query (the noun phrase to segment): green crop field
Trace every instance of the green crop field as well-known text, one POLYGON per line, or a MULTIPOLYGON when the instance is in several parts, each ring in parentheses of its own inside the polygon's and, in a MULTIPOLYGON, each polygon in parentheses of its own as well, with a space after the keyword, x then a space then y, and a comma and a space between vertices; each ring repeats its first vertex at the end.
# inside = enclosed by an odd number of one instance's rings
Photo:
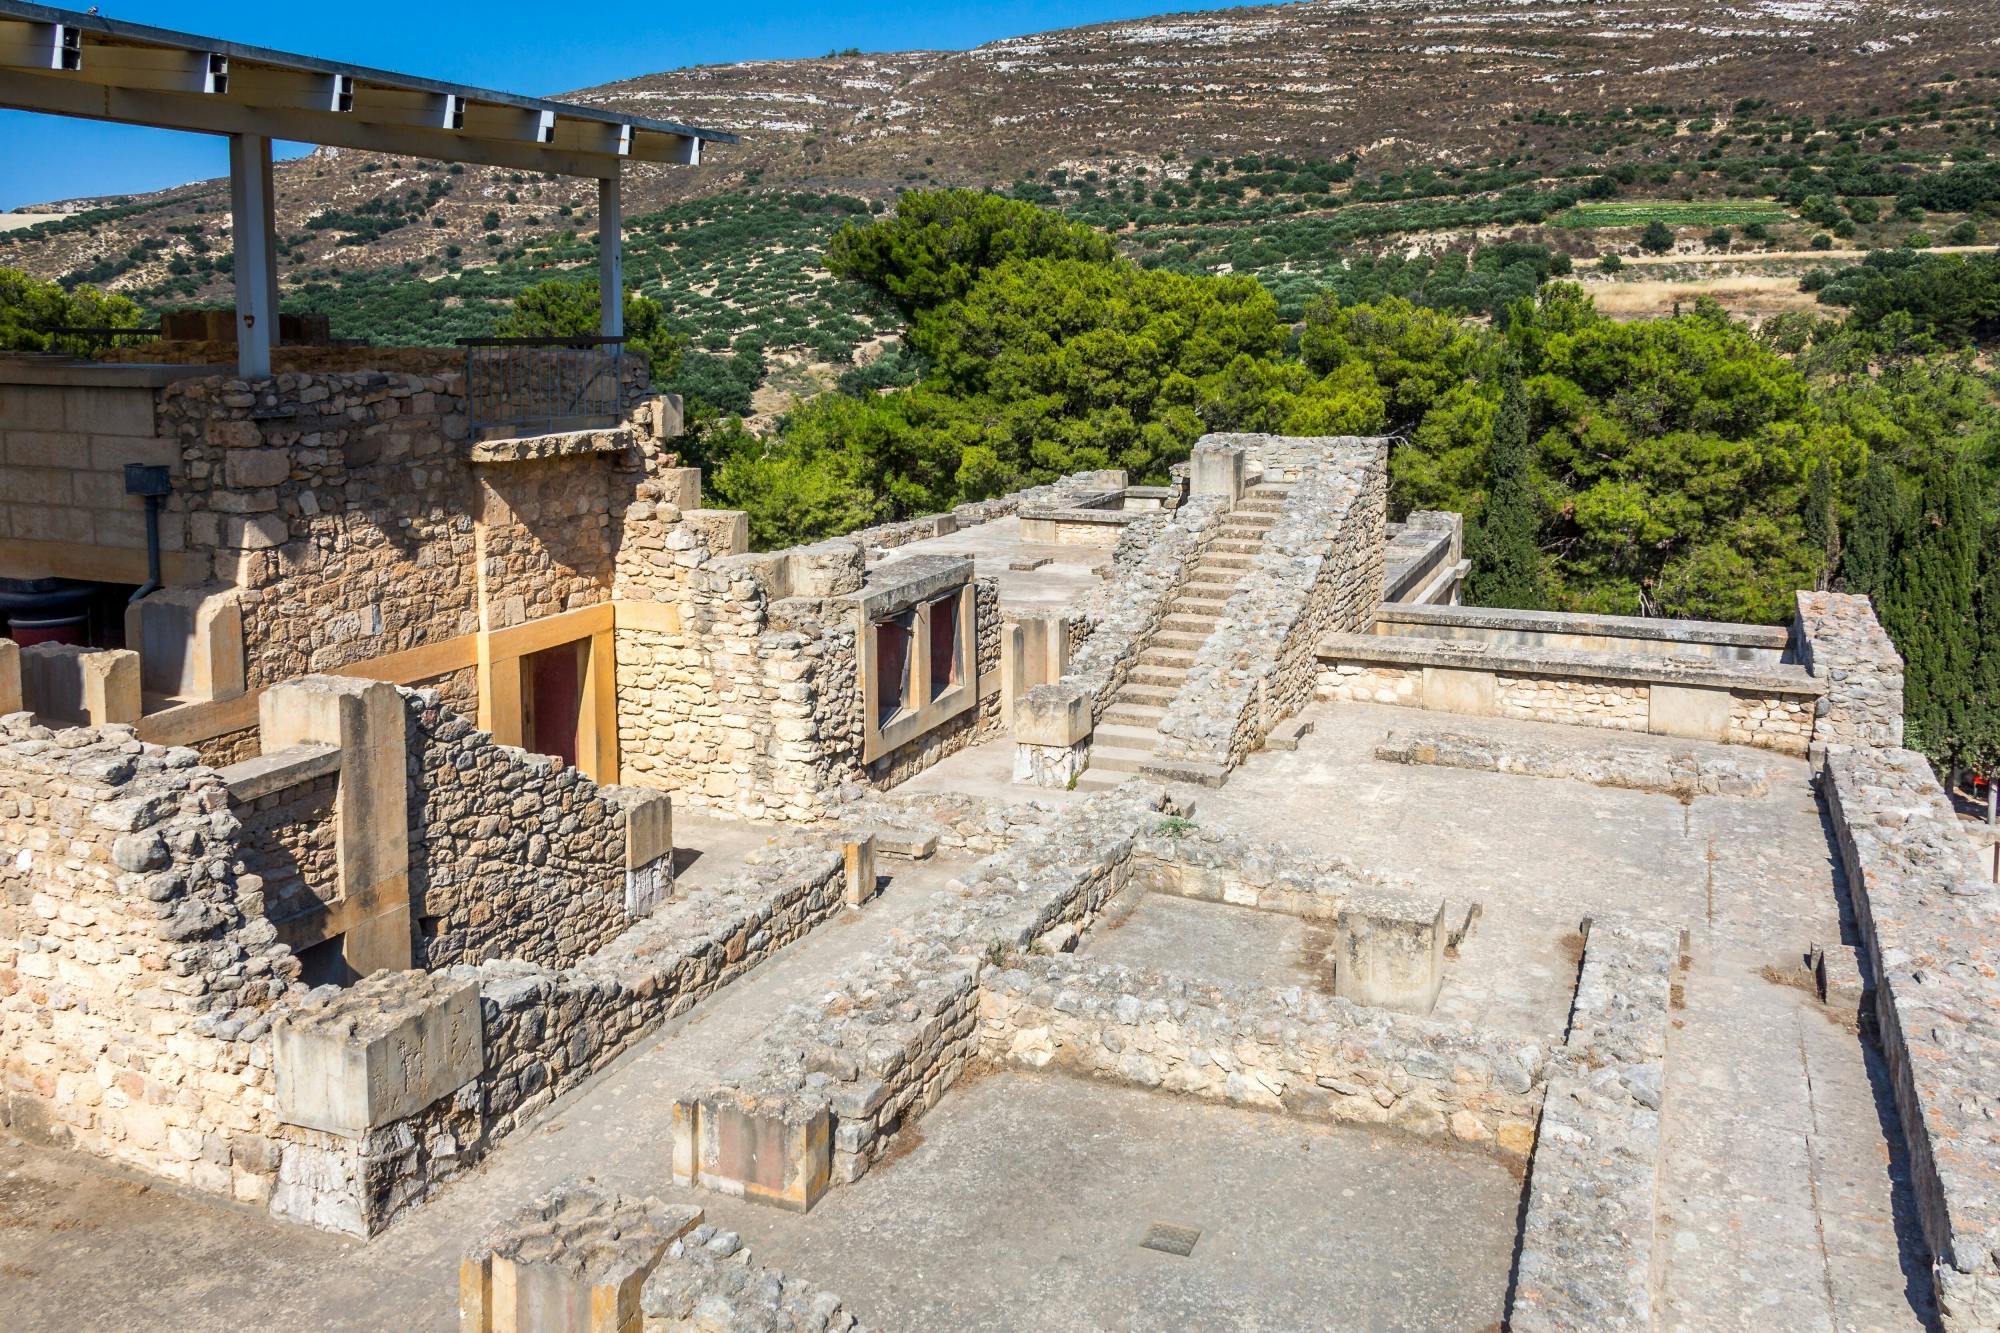
POLYGON ((1575 228, 1644 226, 1657 220, 1670 226, 1730 226, 1783 223, 1791 219, 1788 211, 1775 201, 1629 201, 1580 203, 1551 220, 1556 225, 1575 228))

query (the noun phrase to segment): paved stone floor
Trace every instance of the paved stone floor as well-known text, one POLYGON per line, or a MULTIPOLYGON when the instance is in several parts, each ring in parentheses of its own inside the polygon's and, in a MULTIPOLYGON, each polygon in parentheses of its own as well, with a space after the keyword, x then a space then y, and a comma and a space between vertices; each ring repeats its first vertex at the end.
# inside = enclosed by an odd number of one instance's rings
POLYGON ((1331 993, 1330 931, 1290 915, 1139 891, 1121 896, 1087 936, 1079 951, 1112 963, 1209 981, 1278 987, 1297 986, 1331 993))
MULTIPOLYGON (((1141 1092, 1010 1071, 959 1088, 923 1121, 905 1152, 803 1219, 709 1195, 678 1195, 666 1181, 671 1096, 738 1057, 782 1007, 815 996, 853 957, 884 942, 964 863, 884 864, 898 876, 881 899, 822 928, 634 1050, 411 1217, 368 1244, 279 1225, 259 1213, 187 1197, 67 1155, 0 1142, 0 1327, 24 1329, 451 1328, 456 1257, 492 1221, 548 1185, 589 1175, 618 1190, 697 1201, 771 1260, 831 1288, 882 1328, 1492 1327, 1501 1307, 1520 1185, 1488 1158, 1141 1092), (1137 1230, 1151 1219, 1203 1227, 1206 1237, 1189 1261, 1137 1249, 1137 1230)), ((1770 757, 1780 788, 1767 799, 1693 801, 1520 776, 1380 764, 1371 751, 1390 727, 1442 723, 1597 743, 1605 734, 1345 704, 1313 708, 1316 729, 1297 753, 1256 755, 1224 790, 1198 793, 1197 822, 1342 853, 1486 908, 1440 999, 1440 1016, 1561 1033, 1581 919, 1614 912, 1687 930, 1692 968, 1671 1038, 1656 1238, 1660 1328, 1830 1330, 1922 1327, 1926 1282, 1910 1227, 1893 1110, 1869 1042, 1781 972, 1811 941, 1839 939, 1839 888, 1803 763, 1770 757)), ((1311 965, 1302 926, 1245 910, 1145 895, 1088 942, 1092 952, 1124 961, 1276 980, 1311 965)), ((919 787, 1025 795, 1006 781, 1010 745, 968 750, 918 778, 919 787)), ((679 841, 706 853, 686 867, 690 880, 723 872, 763 831, 689 818, 679 841)))

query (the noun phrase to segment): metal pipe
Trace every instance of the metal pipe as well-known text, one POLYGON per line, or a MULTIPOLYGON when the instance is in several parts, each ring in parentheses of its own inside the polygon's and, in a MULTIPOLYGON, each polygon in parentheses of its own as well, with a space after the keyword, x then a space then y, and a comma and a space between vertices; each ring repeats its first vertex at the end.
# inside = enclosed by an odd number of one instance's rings
POLYGON ((144 500, 145 506, 148 567, 148 579, 128 598, 128 604, 137 602, 162 587, 162 561, 158 513, 165 497, 157 495, 145 495, 144 500))

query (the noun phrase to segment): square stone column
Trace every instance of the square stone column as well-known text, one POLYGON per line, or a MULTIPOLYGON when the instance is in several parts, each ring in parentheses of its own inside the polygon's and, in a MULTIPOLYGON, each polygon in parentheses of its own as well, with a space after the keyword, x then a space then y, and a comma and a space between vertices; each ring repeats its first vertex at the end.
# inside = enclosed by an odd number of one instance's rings
POLYGON ((260 744, 265 754, 303 743, 336 744, 342 752, 335 818, 339 901, 329 906, 329 933, 343 936, 342 952, 351 970, 360 977, 381 969, 408 969, 413 961, 407 796, 407 710, 395 685, 350 677, 308 676, 269 687, 260 698, 260 744))
POLYGON ((1092 693, 1079 685, 1058 683, 1033 687, 1018 701, 1013 724, 1017 744, 1014 781, 1044 787, 1069 788, 1086 767, 1094 724, 1094 711, 1092 693))
POLYGON ((644 1283, 673 1242, 701 1223, 703 1211, 691 1205, 666 1205, 655 1199, 629 1200, 572 1183, 534 1201, 463 1258, 459 1276, 461 1333, 635 1333, 642 1321, 639 1300, 644 1283))

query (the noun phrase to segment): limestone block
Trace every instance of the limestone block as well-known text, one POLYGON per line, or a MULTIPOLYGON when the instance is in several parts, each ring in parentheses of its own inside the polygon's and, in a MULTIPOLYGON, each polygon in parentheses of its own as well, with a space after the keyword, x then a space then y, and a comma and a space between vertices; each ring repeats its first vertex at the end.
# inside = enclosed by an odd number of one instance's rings
POLYGON ((1334 994, 1358 1003, 1426 1016, 1433 1009, 1442 985, 1446 931, 1443 900, 1392 899, 1384 896, 1351 898, 1336 920, 1334 932, 1334 994))
POLYGON ((297 1010, 275 1024, 273 1055, 277 1115, 284 1122, 351 1138, 416 1113, 478 1075, 484 1064, 483 1032, 477 982, 440 975, 387 971, 373 974, 318 1005, 297 1010))
POLYGON ((54 722, 85 725, 130 724, 138 722, 143 709, 138 654, 127 650, 99 650, 54 643, 39 643, 18 651, 20 706, 54 722))
POLYGON ((1055 789, 1069 789, 1088 767, 1091 745, 1088 737, 1074 745, 1048 745, 1021 743, 1016 746, 1013 779, 1017 783, 1055 789))
POLYGON ((878 881, 875 858, 877 840, 871 835, 844 843, 843 847, 844 869, 844 895, 847 905, 858 908, 876 896, 878 881))
POLYGON ((697 509, 683 510, 683 519, 695 532, 700 543, 715 557, 743 554, 749 550, 748 517, 744 511, 697 509))
POLYGON ((800 1212, 808 1211, 826 1191, 831 1176, 831 1113, 823 1100, 763 1096, 732 1089, 718 1089, 677 1105, 674 1116, 676 1131, 675 1166, 677 1183, 698 1184, 721 1193, 800 1212), (679 1174, 684 1164, 689 1172, 685 1179, 679 1174))
POLYGON ((684 513, 701 509, 701 469, 694 467, 664 469, 657 475, 657 483, 662 489, 664 502, 671 504, 684 513))
POLYGON ((1192 453, 1190 467, 1190 493, 1196 497, 1219 496, 1232 505, 1241 497, 1245 488, 1247 461, 1246 451, 1239 447, 1205 440, 1197 443, 1192 453))
POLYGON ((1422 708, 1478 716, 1491 716, 1497 713, 1497 680, 1493 672, 1426 666, 1423 670, 1421 690, 1422 708))
POLYGON ((664 792, 634 789, 628 790, 606 789, 606 794, 619 801, 626 815, 625 885, 625 909, 628 916, 645 916, 670 896, 673 880, 673 830, 671 798, 664 792))
POLYGON ((860 542, 847 538, 836 539, 794 548, 786 552, 788 596, 821 597, 844 596, 859 591, 862 585, 864 570, 864 552, 860 542))
POLYGON ((1728 741, 1733 697, 1727 689, 1692 687, 1653 683, 1649 690, 1648 731, 1654 734, 1718 741, 1728 741))
POLYGON ((162 588, 126 608, 126 642, 139 648, 142 689, 149 693, 191 701, 239 698, 245 691, 245 652, 240 606, 240 590, 212 585, 162 588))
POLYGON ((690 1205, 666 1205, 655 1199, 629 1200, 576 1185, 565 1185, 533 1202, 462 1258, 459 1275, 461 1333, 629 1333, 641 1323, 639 1298, 646 1279, 672 1243, 701 1223, 703 1210, 690 1205))
POLYGON ((20 648, 12 639, 0 639, 0 716, 22 710, 22 676, 20 648))
POLYGON ((1035 685, 1016 701, 1014 731, 1018 743, 1034 746, 1072 747, 1091 736, 1094 723, 1091 691, 1074 684, 1035 685))

